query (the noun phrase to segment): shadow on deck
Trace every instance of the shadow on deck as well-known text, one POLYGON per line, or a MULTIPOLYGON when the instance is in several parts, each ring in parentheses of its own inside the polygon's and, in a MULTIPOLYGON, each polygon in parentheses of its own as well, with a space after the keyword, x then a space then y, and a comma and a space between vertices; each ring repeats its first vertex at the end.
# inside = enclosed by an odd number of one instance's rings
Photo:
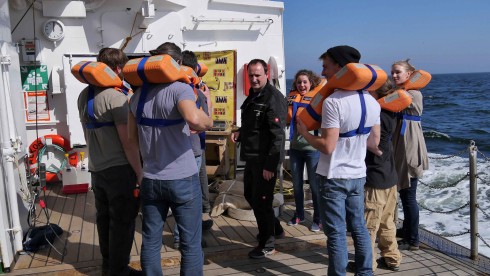
MULTIPOLYGON (((207 245, 204 249, 205 258, 204 275, 325 275, 328 261, 325 247, 326 239, 322 232, 315 233, 308 230, 312 222, 312 208, 307 209, 306 221, 303 225, 287 226, 287 222, 293 215, 294 207, 286 204, 280 218, 287 237, 276 241, 278 253, 268 258, 260 260, 248 259, 247 254, 256 244, 257 227, 255 222, 235 220, 224 215, 214 218, 214 224, 212 229, 203 233, 203 239, 207 245)), ((102 257, 99 250, 98 237, 95 222, 95 202, 93 193, 65 195, 60 192, 61 184, 53 184, 46 193, 45 199, 50 222, 58 225, 65 231, 61 238, 56 240, 53 248, 46 248, 33 254, 18 256, 14 268, 9 275, 101 275, 102 257), (65 252, 64 257, 56 251, 65 252)), ((377 270, 376 274, 401 275, 487 275, 476 270, 471 266, 426 247, 417 252, 403 251, 403 261, 400 272, 393 272, 385 270, 377 270)), ((162 258, 161 262, 165 275, 179 275, 180 253, 173 249, 173 240, 172 231, 174 224, 174 217, 169 217, 164 229, 161 253, 162 258)), ((141 249, 141 217, 138 217, 134 242, 131 254, 131 266, 138 269, 141 249)), ((38 225, 44 225, 47 221, 45 213, 38 210, 38 225)), ((353 259, 354 249, 349 245, 350 259, 353 259)))

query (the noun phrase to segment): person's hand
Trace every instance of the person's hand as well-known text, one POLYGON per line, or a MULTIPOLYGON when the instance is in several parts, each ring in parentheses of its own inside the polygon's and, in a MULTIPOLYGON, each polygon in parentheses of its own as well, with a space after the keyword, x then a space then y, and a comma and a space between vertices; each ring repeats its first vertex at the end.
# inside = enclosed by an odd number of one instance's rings
POLYGON ((235 131, 237 132, 232 132, 232 137, 231 135, 232 141, 236 143, 238 140, 240 133, 239 131, 235 131))
POLYGON ((206 97, 207 98, 209 99, 211 95, 210 96, 210 91, 207 85, 206 84, 202 84, 200 88, 203 93, 206 97))
POLYGON ((381 157, 383 153, 379 148, 377 148, 372 152, 379 157, 381 157))
POLYGON ((269 171, 264 169, 263 172, 263 178, 268 181, 274 177, 274 172, 269 171))
POLYGON ((201 88, 202 93, 205 95, 208 108, 209 115, 213 115, 212 104, 210 91, 207 85, 203 84, 201 88))
POLYGON ((300 118, 296 118, 297 122, 296 127, 297 125, 297 130, 300 135, 305 136, 305 135, 308 131, 307 128, 300 118))

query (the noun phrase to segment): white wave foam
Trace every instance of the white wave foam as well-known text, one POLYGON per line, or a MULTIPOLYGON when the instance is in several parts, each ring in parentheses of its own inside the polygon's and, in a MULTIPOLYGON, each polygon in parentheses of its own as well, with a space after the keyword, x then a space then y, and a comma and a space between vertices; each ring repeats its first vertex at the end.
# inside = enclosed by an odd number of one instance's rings
MULTIPOLYGON (((448 211, 453 210, 468 203, 470 198, 469 183, 469 177, 459 182, 456 186, 442 189, 433 189, 419 182, 417 192, 417 198, 419 203, 432 210, 441 211, 448 211)), ((453 157, 448 159, 430 159, 430 168, 420 180, 428 185, 442 187, 455 183, 466 175, 469 171, 469 159, 461 157, 453 157)), ((455 234, 463 232, 470 229, 470 212, 468 206, 456 212, 449 214, 444 214, 434 213, 420 208, 420 223, 421 227, 433 232, 441 234, 455 234)), ((480 159, 477 161, 477 172, 479 177, 477 180, 477 201, 481 209, 482 209, 490 216, 490 162, 480 159)), ((478 209, 478 223, 479 233, 486 242, 490 244, 490 232, 483 229, 490 229, 490 217, 487 217, 478 209)), ((466 234, 461 236, 449 238, 450 240, 470 249, 470 235, 466 234)), ((490 258, 490 248, 485 245, 480 239, 479 242, 479 253, 484 255, 490 258)), ((445 157, 441 155, 430 153, 428 157, 445 157)), ((403 215, 401 207, 399 212, 401 219, 403 215)))
POLYGON ((423 131, 425 136, 431 138, 443 137, 448 139, 448 141, 451 137, 448 134, 434 130, 426 130, 428 131, 423 131))

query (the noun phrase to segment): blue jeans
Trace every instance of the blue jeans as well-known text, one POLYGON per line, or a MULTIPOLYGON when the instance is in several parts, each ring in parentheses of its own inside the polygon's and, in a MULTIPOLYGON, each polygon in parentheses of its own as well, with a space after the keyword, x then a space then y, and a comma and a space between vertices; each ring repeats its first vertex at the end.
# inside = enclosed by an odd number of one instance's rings
POLYGON ((419 234, 418 230, 419 222, 419 209, 416 198, 417 186, 418 182, 418 178, 410 178, 410 187, 403 189, 399 191, 400 197, 402 203, 404 216, 403 225, 404 240, 410 244, 410 245, 419 246, 419 234))
POLYGON ((304 220, 304 194, 303 185, 304 181, 303 176, 304 165, 306 164, 307 171, 310 188, 312 195, 313 206, 314 208, 313 220, 316 224, 320 222, 319 215, 318 192, 318 187, 316 171, 320 155, 318 151, 290 149, 290 157, 292 177, 294 190, 294 194, 296 209, 296 214, 299 219, 304 220))
POLYGON ((364 190, 365 178, 353 179, 328 179, 323 176, 319 176, 319 193, 321 216, 324 227, 324 232, 328 238, 327 243, 327 248, 329 261, 328 268, 328 275, 345 275, 348 258, 346 231, 346 220, 349 224, 354 243, 355 251, 356 275, 373 275, 372 266, 372 253, 370 236, 367 230, 364 215, 364 190))
MULTIPOLYGON (((174 242, 179 242, 180 240, 179 232, 177 223, 175 223, 173 231, 174 238, 174 242)), ((202 156, 196 156, 195 159, 197 164, 198 170, 198 176, 200 176, 200 169, 202 162, 202 156)), ((201 192, 204 194, 204 191, 201 192)), ((207 185, 206 186, 207 188, 207 185)), ((201 187, 202 189, 202 186, 201 187)))
POLYGON ((141 263, 143 270, 147 276, 159 275, 163 275, 161 265, 161 257, 160 252, 162 244, 162 239, 163 227, 170 207, 178 225, 181 239, 180 244, 181 252, 182 256, 181 261, 181 275, 203 275, 203 254, 201 246, 202 231, 201 196, 201 190, 198 175, 197 173, 192 176, 186 178, 175 180, 155 180, 144 178, 140 190, 140 197, 142 204, 143 217, 141 263))

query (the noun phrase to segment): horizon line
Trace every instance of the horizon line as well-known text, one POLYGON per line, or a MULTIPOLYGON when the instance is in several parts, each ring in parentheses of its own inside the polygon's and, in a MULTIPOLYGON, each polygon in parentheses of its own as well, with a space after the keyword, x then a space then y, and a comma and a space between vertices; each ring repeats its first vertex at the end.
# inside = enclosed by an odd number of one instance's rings
MULTIPOLYGON (((459 74, 479 74, 490 73, 490 71, 486 72, 473 72, 457 73, 435 73, 430 75, 442 75, 459 74)), ((286 77, 286 80, 290 80, 294 78, 294 76, 290 78, 286 77)), ((323 79, 323 76, 322 77, 323 79)))

